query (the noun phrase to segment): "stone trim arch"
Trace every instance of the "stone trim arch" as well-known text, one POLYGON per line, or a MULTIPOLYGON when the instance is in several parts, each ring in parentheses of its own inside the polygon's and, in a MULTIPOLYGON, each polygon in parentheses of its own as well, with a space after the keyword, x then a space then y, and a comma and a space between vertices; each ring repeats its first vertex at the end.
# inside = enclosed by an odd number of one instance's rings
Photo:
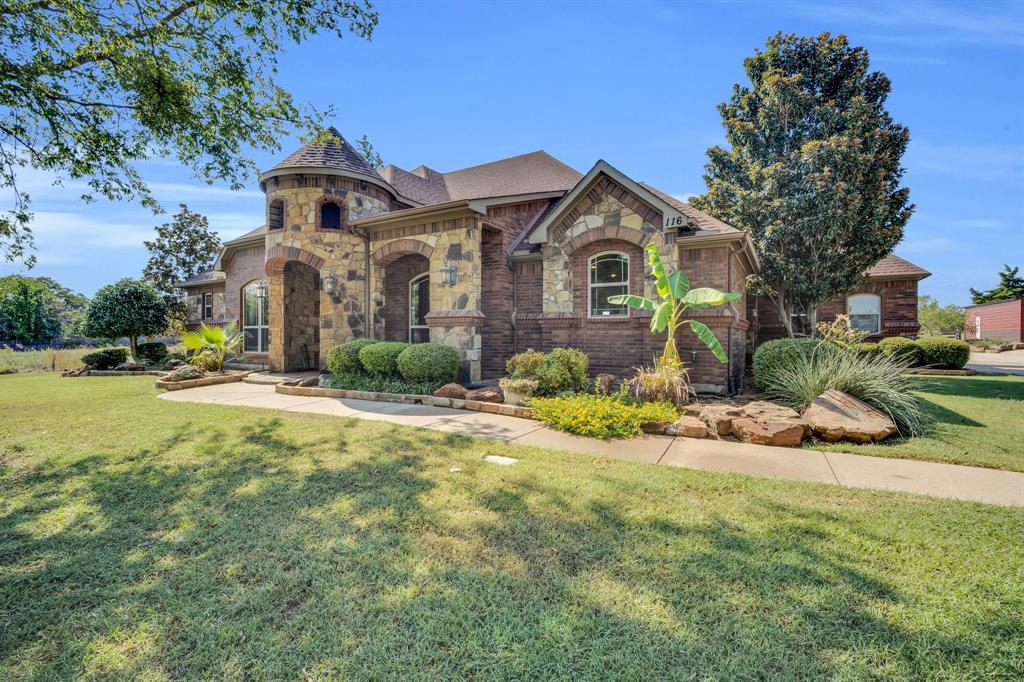
POLYGON ((570 256, 581 248, 597 241, 624 241, 635 245, 643 249, 652 237, 639 230, 618 225, 590 229, 568 240, 563 244, 562 249, 565 254, 570 256))
POLYGON ((333 232, 343 231, 348 221, 348 207, 346 202, 339 197, 329 194, 324 194, 317 198, 315 205, 315 229, 333 232), (339 228, 322 228, 322 212, 324 204, 332 204, 338 207, 339 211, 339 228))
POLYGON ((324 264, 324 259, 312 253, 293 246, 275 245, 266 249, 265 262, 265 272, 267 276, 278 275, 282 274, 285 264, 290 261, 298 261, 310 266, 319 272, 324 264))
POLYGON ((371 257, 375 266, 385 266, 403 255, 418 254, 430 259, 435 249, 424 241, 414 239, 400 238, 386 243, 373 251, 371 257))

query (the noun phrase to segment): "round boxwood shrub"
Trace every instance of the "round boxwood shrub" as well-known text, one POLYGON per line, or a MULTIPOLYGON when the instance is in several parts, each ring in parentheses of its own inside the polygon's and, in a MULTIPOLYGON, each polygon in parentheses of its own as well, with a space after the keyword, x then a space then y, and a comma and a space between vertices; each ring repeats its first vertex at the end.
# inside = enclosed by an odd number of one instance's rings
POLYGON ((364 369, 359 357, 360 350, 368 346, 379 342, 371 339, 361 338, 353 340, 332 348, 329 352, 327 358, 327 367, 333 375, 338 376, 343 374, 362 373, 364 369))
POLYGON ((364 346, 359 352, 359 359, 364 369, 372 374, 391 376, 395 376, 399 374, 397 361, 399 356, 410 344, 403 342, 380 342, 364 346))
POLYGON ((400 352, 397 358, 397 366, 403 378, 410 382, 437 382, 443 384, 453 382, 457 379, 460 362, 460 356, 458 350, 449 346, 433 343, 421 343, 411 345, 400 352))
POLYGON ((832 352, 836 349, 835 345, 812 338, 787 338, 764 342, 758 347, 753 357, 752 368, 756 385, 764 391, 770 379, 780 368, 790 366, 800 355, 808 355, 813 352, 832 352))
POLYGON ((912 340, 902 337, 889 337, 882 339, 879 343, 879 347, 882 353, 891 358, 902 362, 906 362, 913 366, 919 366, 921 363, 921 355, 919 346, 912 340))
POLYGON ((114 368, 118 365, 127 362, 129 357, 129 349, 124 347, 115 347, 111 348, 101 349, 82 356, 82 363, 91 369, 102 370, 109 370, 114 368))
POLYGON ((853 350, 860 356, 870 358, 880 356, 882 355, 882 351, 877 343, 864 342, 862 343, 858 343, 853 346, 853 350))
POLYGON ((939 337, 928 337, 920 339, 916 342, 920 356, 920 362, 922 366, 941 369, 961 369, 968 362, 970 354, 970 346, 966 341, 939 337))
POLYGON ((134 360, 150 365, 157 365, 163 362, 168 356, 168 349, 165 343, 158 342, 137 343, 137 349, 138 357, 134 360))

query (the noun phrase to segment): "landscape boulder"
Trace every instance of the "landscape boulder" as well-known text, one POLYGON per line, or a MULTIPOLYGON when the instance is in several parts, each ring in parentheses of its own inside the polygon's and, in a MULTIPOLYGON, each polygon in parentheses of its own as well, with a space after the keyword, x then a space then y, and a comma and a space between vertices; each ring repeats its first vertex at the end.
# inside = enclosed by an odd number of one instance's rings
POLYGON ((706 438, 708 435, 708 427, 705 422, 695 416, 687 415, 683 415, 675 422, 665 428, 664 432, 666 435, 687 437, 692 438, 706 438))
POLYGON ((721 437, 732 435, 732 422, 735 418, 744 416, 743 410, 739 407, 731 405, 708 405, 702 407, 699 413, 699 417, 711 432, 721 437))
POLYGON ((670 422, 653 421, 649 422, 644 422, 640 425, 641 429, 644 433, 657 435, 666 433, 667 428, 671 426, 670 422))
MULTIPOLYGON (((464 395, 464 399, 468 401, 474 401, 490 403, 499 403, 503 402, 503 394, 499 388, 489 386, 467 392, 464 395)), ((457 396, 439 396, 442 397, 459 397, 457 396)), ((438 390, 443 390, 444 388, 438 390)))
POLYGON ((598 373, 595 378, 595 384, 601 387, 601 390, 606 394, 610 394, 613 390, 613 386, 615 379, 615 375, 608 373, 598 373))
POLYGON ((456 399, 465 399, 468 392, 466 388, 456 383, 448 383, 436 390, 433 394, 436 397, 456 399))
POLYGON ((812 402, 804 411, 803 418, 817 436, 823 440, 830 442, 846 440, 858 443, 865 443, 881 441, 897 433, 897 427, 890 417, 860 400, 837 390, 828 390, 812 402))
POLYGON ((732 420, 731 425, 732 434, 744 442, 761 445, 768 445, 784 447, 796 447, 800 445, 804 436, 804 424, 798 421, 788 420, 769 420, 760 421, 747 417, 737 417, 732 420))
POLYGON ((145 371, 146 367, 144 364, 135 362, 127 362, 119 364, 115 367, 115 371, 145 371))

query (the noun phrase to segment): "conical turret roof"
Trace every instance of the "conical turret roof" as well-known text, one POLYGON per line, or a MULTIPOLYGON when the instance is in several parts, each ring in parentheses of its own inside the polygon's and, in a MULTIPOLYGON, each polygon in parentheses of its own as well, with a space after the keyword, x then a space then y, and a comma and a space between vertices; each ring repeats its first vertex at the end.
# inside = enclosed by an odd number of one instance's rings
POLYGON ((381 177, 378 173, 366 160, 340 133, 336 128, 332 127, 327 129, 329 139, 325 141, 314 141, 306 144, 276 165, 270 170, 277 170, 295 167, 310 167, 334 169, 354 172, 374 177, 381 177))

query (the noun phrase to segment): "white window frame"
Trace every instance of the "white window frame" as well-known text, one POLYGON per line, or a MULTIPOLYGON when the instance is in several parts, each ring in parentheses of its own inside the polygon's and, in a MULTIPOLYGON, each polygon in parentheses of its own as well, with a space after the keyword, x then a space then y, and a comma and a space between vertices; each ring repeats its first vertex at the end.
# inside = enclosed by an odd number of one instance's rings
MULTIPOLYGON (((852 295, 846 297, 846 312, 847 316, 852 318, 850 311, 850 301, 857 298, 871 298, 876 302, 878 311, 875 315, 877 319, 876 329, 870 333, 874 335, 882 333, 882 307, 881 296, 869 293, 861 293, 852 295)), ((869 330, 860 330, 864 332, 869 330)), ((862 314, 860 316, 866 316, 862 314)))
POLYGON ((213 320, 213 293, 209 292, 205 292, 203 295, 203 320, 213 320))
POLYGON ((263 316, 263 306, 259 301, 260 298, 266 298, 266 296, 257 296, 257 317, 264 317, 261 324, 258 319, 256 324, 247 324, 246 315, 246 290, 255 284, 258 289, 262 279, 257 279, 249 282, 242 287, 241 300, 241 316, 243 339, 246 331, 251 330, 255 331, 256 345, 257 350, 246 350, 243 343, 243 352, 262 354, 269 353, 269 315, 263 316), (267 337, 267 347, 264 347, 262 342, 263 336, 262 332, 265 328, 268 332, 267 337))
POLYGON ((593 300, 592 293, 594 288, 609 287, 620 287, 624 285, 626 289, 625 296, 630 293, 629 279, 630 269, 630 255, 620 251, 605 251, 592 255, 587 262, 587 273, 588 285, 586 294, 587 298, 588 318, 593 319, 621 319, 629 317, 629 308, 624 306, 626 312, 614 314, 594 314, 592 307, 593 300), (610 255, 619 256, 625 260, 626 270, 626 276, 623 282, 613 282, 597 283, 593 282, 594 263, 599 258, 610 255))
POLYGON ((421 329, 429 329, 428 325, 414 325, 414 312, 412 304, 413 300, 413 291, 424 278, 428 283, 428 313, 429 311, 429 272, 411 278, 409 284, 408 315, 408 342, 413 344, 413 331, 421 329))

